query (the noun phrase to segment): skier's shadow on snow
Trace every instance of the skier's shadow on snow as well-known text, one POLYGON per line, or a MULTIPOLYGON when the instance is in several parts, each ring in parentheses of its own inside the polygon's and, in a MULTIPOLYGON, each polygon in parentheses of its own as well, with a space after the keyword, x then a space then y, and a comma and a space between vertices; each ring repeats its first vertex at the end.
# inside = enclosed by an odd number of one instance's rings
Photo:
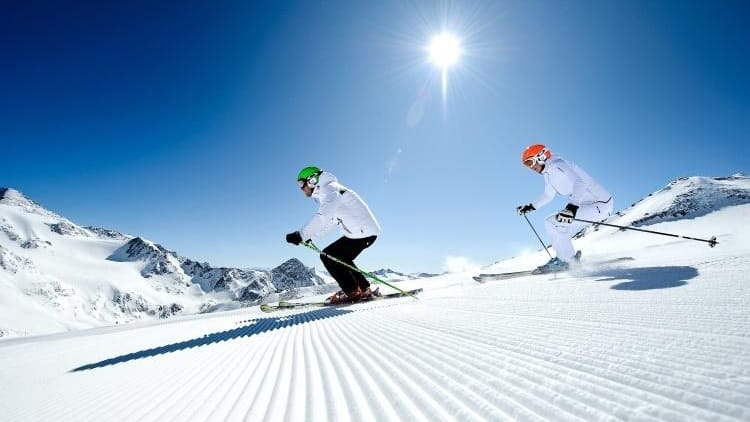
POLYGON ((126 362, 138 359, 146 358, 191 348, 203 346, 244 337, 248 337, 269 331, 288 327, 305 323, 344 315, 353 311, 336 308, 324 308, 318 310, 291 315, 267 318, 260 318, 243 321, 241 326, 234 329, 208 334, 198 338, 123 355, 78 367, 68 372, 75 372, 94 369, 126 362))
POLYGON ((644 290, 661 289, 679 287, 687 284, 689 280, 697 276, 698 272, 696 268, 688 266, 667 266, 663 267, 622 268, 599 271, 593 274, 594 277, 600 277, 595 281, 629 280, 611 286, 611 289, 618 290, 644 290))

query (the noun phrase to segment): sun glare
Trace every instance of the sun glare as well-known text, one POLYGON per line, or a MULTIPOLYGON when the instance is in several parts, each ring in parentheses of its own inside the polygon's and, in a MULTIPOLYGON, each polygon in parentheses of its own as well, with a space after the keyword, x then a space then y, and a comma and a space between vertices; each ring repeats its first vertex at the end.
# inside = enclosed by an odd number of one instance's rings
POLYGON ((461 49, 459 40, 454 36, 448 33, 441 33, 433 38, 428 48, 429 54, 429 61, 439 67, 441 72, 441 82, 443 102, 444 108, 447 100, 448 84, 448 68, 457 63, 461 55, 461 49))
POLYGON ((434 37, 431 42, 428 48, 430 61, 442 69, 446 69, 457 62, 461 54, 460 44, 457 38, 450 34, 444 33, 434 37))

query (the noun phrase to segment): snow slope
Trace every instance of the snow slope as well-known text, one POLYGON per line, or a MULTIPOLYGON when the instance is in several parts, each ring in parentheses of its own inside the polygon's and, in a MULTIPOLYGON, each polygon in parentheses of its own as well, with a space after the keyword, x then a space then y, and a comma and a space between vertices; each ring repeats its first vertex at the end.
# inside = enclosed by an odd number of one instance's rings
MULTIPOLYGON (((332 308, 261 313, 259 307, 44 336, 0 341, 0 399, 3 421, 56 420, 171 421, 234 420, 407 420, 668 420, 750 421, 750 246, 749 204, 722 206, 694 218, 660 222, 648 228, 703 237, 718 236, 719 245, 713 249, 699 242, 603 228, 576 241, 588 264, 574 274, 547 275, 476 284, 468 272, 400 282, 402 287, 424 287, 420 300, 404 298, 332 308), (636 260, 607 267, 591 265, 595 260, 626 255, 636 260)), ((482 272, 525 269, 544 262, 544 251, 496 263, 482 272)))
POLYGON ((177 315, 194 314, 257 304, 266 296, 295 288, 320 285, 331 279, 318 276, 313 268, 307 268, 298 260, 292 259, 271 270, 230 268, 219 268, 185 258, 151 241, 102 228, 80 226, 48 210, 13 189, 0 188, 0 338, 35 335, 143 320, 168 318, 177 315))

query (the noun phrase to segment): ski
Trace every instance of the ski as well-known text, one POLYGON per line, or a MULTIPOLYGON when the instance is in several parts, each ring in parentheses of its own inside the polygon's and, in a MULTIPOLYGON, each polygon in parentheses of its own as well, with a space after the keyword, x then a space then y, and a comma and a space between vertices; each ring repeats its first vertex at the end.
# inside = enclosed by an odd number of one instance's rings
MULTIPOLYGON (((479 283, 496 280, 501 280, 517 278, 527 276, 549 274, 569 272, 570 268, 558 271, 538 272, 537 269, 502 273, 480 274, 472 278, 479 283)), ((585 265, 602 265, 635 260, 633 257, 619 257, 611 259, 593 262, 585 265)))
POLYGON ((397 292, 372 296, 371 298, 355 302, 346 302, 334 304, 327 304, 324 302, 297 302, 281 301, 276 304, 261 304, 260 307, 261 311, 268 313, 282 310, 336 306, 343 306, 352 305, 358 303, 366 303, 386 299, 402 297, 406 297, 409 295, 415 295, 422 292, 423 288, 416 288, 418 289, 409 290, 405 293, 401 292, 397 292))

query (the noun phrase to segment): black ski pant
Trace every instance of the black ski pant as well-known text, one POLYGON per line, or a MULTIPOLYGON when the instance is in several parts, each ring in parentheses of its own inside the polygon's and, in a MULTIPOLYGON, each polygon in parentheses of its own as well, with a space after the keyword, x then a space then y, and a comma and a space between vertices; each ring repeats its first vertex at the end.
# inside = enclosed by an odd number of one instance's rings
MULTIPOLYGON (((320 257, 325 267, 331 276, 337 281, 342 291, 348 294, 356 290, 357 287, 363 290, 367 289, 370 285, 366 278, 359 272, 353 270, 321 254, 320 257)), ((375 236, 357 239, 342 237, 329 245, 322 251, 350 265, 355 266, 353 260, 365 249, 373 244, 377 237, 375 236)))

